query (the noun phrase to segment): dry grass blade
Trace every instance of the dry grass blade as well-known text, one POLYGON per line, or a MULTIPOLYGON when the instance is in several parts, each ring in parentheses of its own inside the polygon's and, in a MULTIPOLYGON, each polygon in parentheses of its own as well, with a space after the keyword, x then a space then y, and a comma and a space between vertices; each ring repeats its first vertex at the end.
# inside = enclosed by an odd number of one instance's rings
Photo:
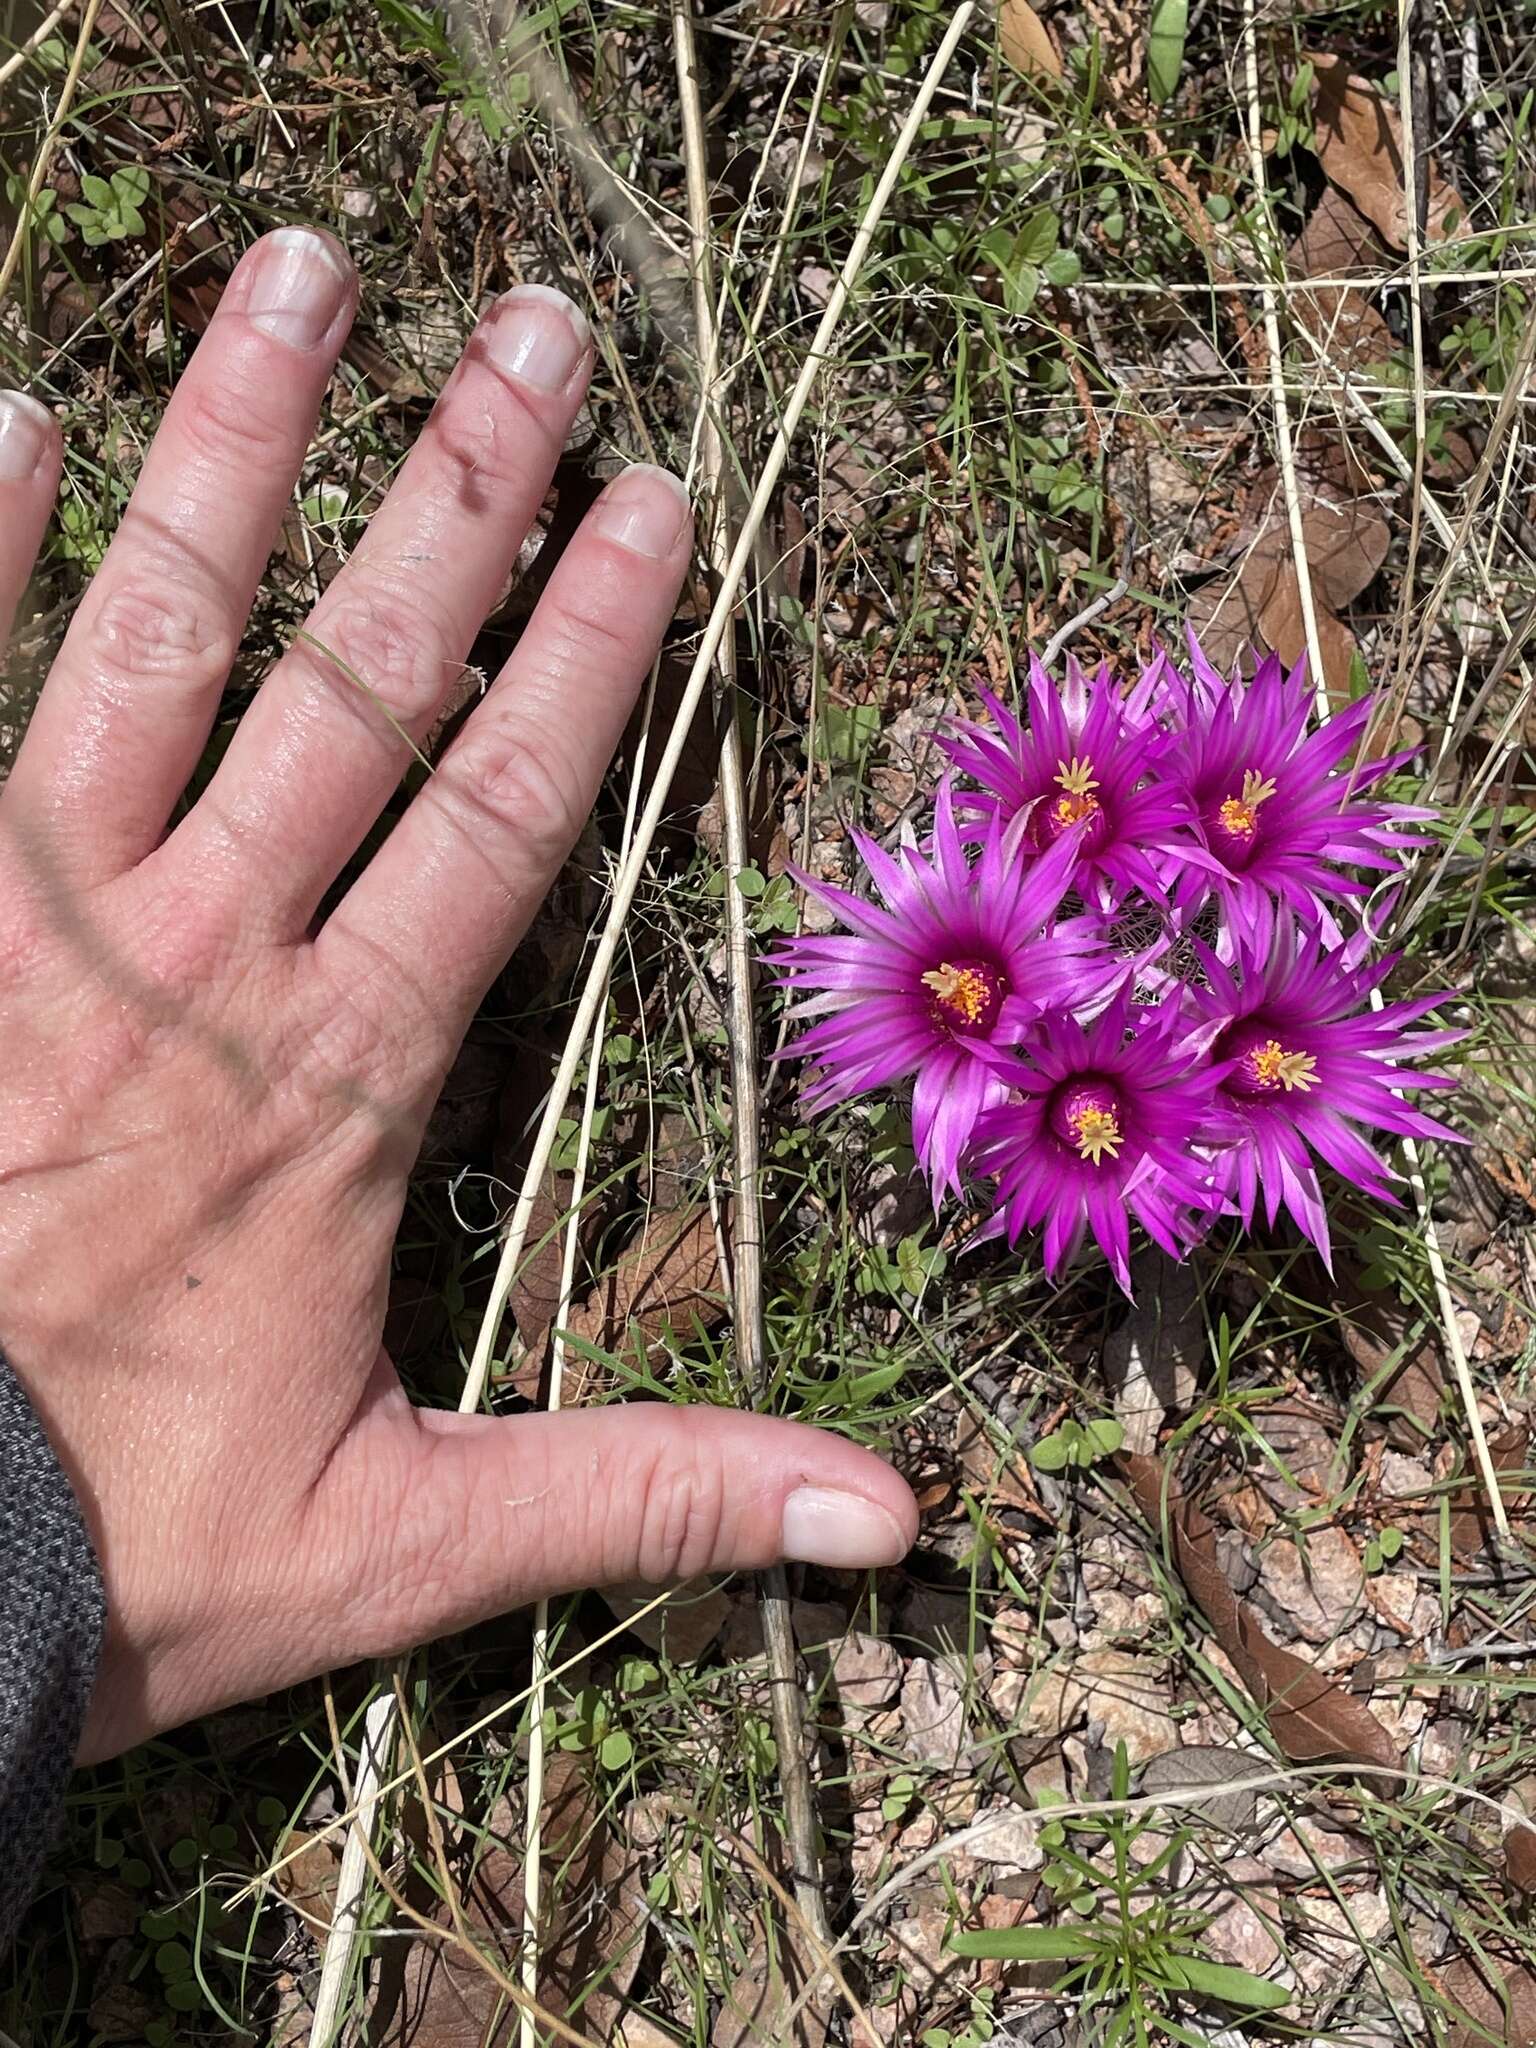
MULTIPOLYGON (((753 948, 738 878, 750 864, 734 633, 728 630, 720 642, 719 687, 722 732, 719 775, 724 834, 734 1201, 731 1271, 732 1318, 738 1376, 747 1400, 760 1401, 767 1380, 762 1271, 763 1231, 759 1147, 761 1121, 753 948)), ((727 572, 731 554, 727 461, 719 412, 720 357, 710 227, 706 143, 690 0, 676 0, 673 29, 683 133, 692 257, 701 461, 705 480, 705 541, 716 578, 727 572)), ((759 1575, 759 1596, 785 1817, 786 1846, 800 1912, 821 1941, 830 1939, 816 1844, 815 1811, 788 1586, 782 1567, 759 1575)))
MULTIPOLYGON (((771 446, 727 564, 628 854, 623 861, 532 1148, 500 1257, 459 1404, 460 1412, 473 1413, 480 1407, 538 1194, 548 1169, 579 1064, 599 1018, 628 917, 670 797, 673 781, 733 612, 742 581, 807 404, 899 178, 945 71, 975 9, 975 0, 962 0, 929 64, 864 212, 795 384, 782 410, 771 446)), ((338 1937, 327 1942, 323 1976, 347 1981, 354 1939, 338 1937)))

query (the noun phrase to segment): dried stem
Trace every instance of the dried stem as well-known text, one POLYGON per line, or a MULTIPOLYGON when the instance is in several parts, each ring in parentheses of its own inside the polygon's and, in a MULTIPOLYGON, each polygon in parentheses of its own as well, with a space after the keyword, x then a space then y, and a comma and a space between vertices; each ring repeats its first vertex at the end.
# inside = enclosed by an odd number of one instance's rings
MULTIPOLYGON (((1509 1537, 1508 1519, 1481 1418, 1418 1147, 1413 1137, 1403 1137, 1404 1160, 1417 1209, 1445 1343, 1495 1526, 1501 1538, 1509 1537)), ((1269 364, 1276 439, 1319 721, 1326 721, 1331 711, 1324 673, 1304 537, 1284 376, 1276 293, 1269 279, 1267 250, 1260 254, 1265 265, 1262 292, 1263 325, 1269 364)), ((1409 234, 1411 296, 1415 331, 1416 420, 1421 424, 1414 470, 1414 535, 1418 532, 1417 496, 1422 474, 1423 363, 1420 324, 1423 309, 1417 288, 1419 248, 1409 105, 1410 95, 1404 94, 1404 175, 1409 234)), ((1244 47, 1250 167, 1262 208, 1265 191, 1254 0, 1244 0, 1244 47)), ((1384 1001, 1379 989, 1372 989, 1371 1005, 1379 1011, 1384 1001)), ((1399 0, 1405 11, 1413 0, 1399 0)))
MULTIPOLYGON (((769 452, 727 563, 628 854, 621 865, 603 927, 549 1093, 502 1250, 459 1404, 460 1413, 476 1413, 482 1402, 511 1289, 520 1264, 537 1197, 548 1168, 578 1066, 602 1010, 626 922, 669 799, 674 776, 732 615, 740 586, 800 422, 896 184, 943 75, 975 9, 976 0, 961 0, 931 61, 857 229, 794 386, 784 406, 769 452)), ((341 1938, 328 1941, 321 1981, 346 1982, 356 1931, 338 1930, 341 1938)))
MULTIPOLYGON (((719 780, 723 821, 733 1148, 732 1317, 737 1368, 747 1400, 760 1405, 767 1387, 762 1268, 763 1237, 759 1145, 761 1115, 752 942, 738 877, 749 864, 748 826, 738 709, 735 631, 727 630, 719 642, 719 780)), ((704 488, 704 544, 717 583, 732 557, 727 464, 720 411, 720 358, 710 226, 706 144, 691 0, 675 0, 672 24, 684 143, 700 414, 699 449, 704 488)), ((781 1565, 760 1573, 758 1587, 789 1864, 799 1909, 823 1946, 830 1936, 815 1840, 815 1809, 787 1578, 781 1565)))

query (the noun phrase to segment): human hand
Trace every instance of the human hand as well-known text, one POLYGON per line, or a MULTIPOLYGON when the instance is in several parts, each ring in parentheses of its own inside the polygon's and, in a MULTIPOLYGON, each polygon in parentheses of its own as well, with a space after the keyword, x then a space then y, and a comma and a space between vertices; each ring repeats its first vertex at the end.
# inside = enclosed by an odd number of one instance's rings
MULTIPOLYGON (((104 1569, 110 1620, 81 1760, 100 1759, 162 1727, 356 1659, 389 1653, 548 1593, 795 1559, 853 1566, 895 1561, 916 1526, 910 1492, 879 1460, 835 1437, 774 1419, 648 1404, 507 1420, 411 1407, 380 1344, 392 1240, 423 1123, 469 1019, 570 849, 672 611, 688 557, 692 523, 677 481, 641 467, 613 481, 570 543, 511 659, 373 861, 316 929, 317 907, 391 795, 511 568, 585 388, 593 353, 581 315, 554 292, 520 286, 484 318, 366 536, 264 684, 199 800, 166 830, 201 753, 355 304, 352 271, 322 236, 284 229, 246 254, 171 401, 129 507, 46 683, 0 805, 0 1342, 75 1484, 104 1569)), ((0 636, 8 629, 58 487, 59 437, 42 407, 0 398, 0 636)))

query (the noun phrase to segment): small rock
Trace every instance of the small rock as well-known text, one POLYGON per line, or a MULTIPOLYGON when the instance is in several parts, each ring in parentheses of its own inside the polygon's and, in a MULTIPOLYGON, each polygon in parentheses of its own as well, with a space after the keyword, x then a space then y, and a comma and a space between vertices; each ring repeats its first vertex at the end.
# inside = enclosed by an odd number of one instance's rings
POLYGON ((1217 1913, 1201 1934, 1201 1942, 1217 1960, 1261 1977, 1269 1976, 1285 1953, 1276 1933, 1280 1925, 1278 1899, 1272 1890, 1234 1895, 1217 1913))
POLYGON ((968 1853, 978 1862, 1000 1870, 1015 1872, 1032 1871, 1043 1867, 1045 1855, 1038 1842, 1040 1820, 1014 1805, 1008 1804, 979 1811, 972 1826, 986 1830, 970 1843, 968 1853))
POLYGON ((1278 1626, 1313 1644, 1329 1643, 1356 1617, 1363 1602, 1364 1575, 1358 1552, 1342 1529, 1326 1528, 1309 1532, 1304 1555, 1301 1546, 1285 1541, 1272 1542, 1261 1555, 1258 1597, 1278 1626))
POLYGON ((1369 1849, 1361 1839, 1344 1831, 1323 1827, 1306 1817, 1300 1817, 1264 1846, 1261 1858, 1272 1871, 1312 1882, 1320 1882, 1319 1870, 1334 1873, 1369 1858, 1369 1849))
POLYGON ((1308 1900, 1300 1929, 1290 1946, 1297 1976, 1308 1991, 1318 1996, 1354 1976, 1363 1952, 1373 1949, 1391 1926, 1391 1914, 1384 1896, 1379 1893, 1358 1893, 1347 1899, 1347 1908, 1331 1897, 1308 1900))
POLYGON ((958 1679, 948 1665, 919 1657, 911 1662, 901 1689, 900 1706, 904 1753, 915 1761, 955 1770, 969 1746, 963 1695, 958 1679))
POLYGON ((857 1632, 847 1635, 832 1653, 832 1676, 839 1706, 846 1712, 862 1716, 891 1702, 901 1688, 902 1660, 894 1646, 881 1639, 857 1632))

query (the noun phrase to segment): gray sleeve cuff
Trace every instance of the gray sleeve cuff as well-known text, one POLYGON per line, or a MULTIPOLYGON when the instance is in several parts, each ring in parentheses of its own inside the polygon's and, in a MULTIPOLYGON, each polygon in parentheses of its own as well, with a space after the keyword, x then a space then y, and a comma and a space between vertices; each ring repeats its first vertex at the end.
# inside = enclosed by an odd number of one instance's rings
POLYGON ((8 1946, 55 1834, 97 1667, 105 1618, 105 1599, 100 1569, 77 1501, 42 1426, 0 1353, 0 1953, 8 1946))

